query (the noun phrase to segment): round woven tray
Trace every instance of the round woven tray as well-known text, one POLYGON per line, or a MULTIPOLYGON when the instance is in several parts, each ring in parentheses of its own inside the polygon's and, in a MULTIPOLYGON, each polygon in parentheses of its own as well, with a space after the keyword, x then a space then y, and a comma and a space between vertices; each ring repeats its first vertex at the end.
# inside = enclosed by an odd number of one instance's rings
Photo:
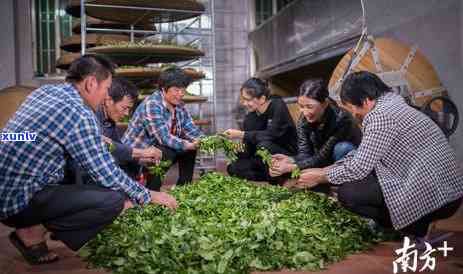
POLYGON ((154 45, 152 46, 146 46, 140 47, 138 46, 126 47, 104 46, 92 48, 87 51, 90 53, 97 53, 106 55, 111 58, 112 61, 119 65, 142 65, 152 63, 173 63, 195 59, 205 55, 201 50, 187 47, 168 45, 154 45))
MULTIPOLYGON (((128 35, 114 34, 99 34, 93 33, 86 35, 86 47, 89 48, 106 44, 112 42, 122 42, 122 41, 126 42, 130 41, 130 37, 128 35)), ((79 52, 81 49, 81 35, 73 35, 63 40, 60 47, 63 50, 70 52, 79 52)))
POLYGON ((182 100, 185 104, 200 103, 206 102, 208 99, 208 98, 204 96, 192 95, 185 95, 182 100))
MULTIPOLYGON (((139 87, 139 88, 144 89, 149 88, 153 88, 157 87, 158 77, 162 69, 158 68, 136 67, 138 68, 120 68, 116 69, 116 77, 123 77, 131 81, 139 87)), ((190 68, 185 68, 184 72, 191 77, 193 81, 199 80, 205 77, 205 75, 202 71, 198 71, 190 68)))
MULTIPOLYGON (((208 97, 196 95, 185 95, 182 100, 185 104, 203 103, 208 101, 208 97)), ((154 92, 158 92, 158 89, 153 88, 151 89, 146 89, 140 90, 140 94, 138 98, 141 101, 153 94, 154 92)))
MULTIPOLYGON (((110 21, 103 20, 91 17, 87 17, 87 21, 86 24, 87 28, 111 29, 114 30, 120 29, 122 30, 126 29, 130 29, 130 25, 118 22, 110 21)), ((139 25, 134 26, 135 30, 156 31, 154 24, 144 25, 139 24, 139 25)), ((81 25, 79 20, 78 22, 74 24, 72 31, 76 34, 81 34, 81 25)), ((98 31, 87 30, 87 33, 93 33, 95 32, 100 34, 104 32, 98 31)), ((137 37, 144 36, 144 33, 135 33, 134 35, 137 37)), ((126 32, 119 32, 128 35, 130 35, 126 32)), ((120 33, 118 32, 111 32, 111 34, 120 33)), ((152 35, 154 34, 149 34, 152 35)))
POLYGON ((67 70, 72 62, 73 61, 81 56, 80 53, 65 53, 61 55, 56 62, 56 67, 60 69, 67 70))
MULTIPOLYGON (((119 76, 127 78, 155 78, 159 77, 161 70, 160 68, 150 68, 140 67, 138 68, 120 68, 116 69, 116 75, 119 76)), ((198 80, 204 78, 205 76, 203 72, 188 68, 182 70, 194 80, 198 80)))
MULTIPOLYGON (((96 18, 130 24, 136 23, 144 25, 148 24, 157 23, 173 22, 192 18, 198 16, 205 11, 204 5, 194 0, 108 0, 87 0, 87 4, 93 4, 119 6, 144 7, 149 8, 170 9, 181 10, 185 12, 167 11, 153 11, 141 9, 123 9, 115 7, 98 7, 86 6, 86 14, 96 18)), ((66 8, 66 12, 76 17, 80 17, 80 0, 69 0, 66 8)))
POLYGON ((152 68, 138 67, 136 68, 117 68, 116 71, 116 76, 118 76, 128 78, 156 78, 159 76, 160 72, 160 68, 152 68))

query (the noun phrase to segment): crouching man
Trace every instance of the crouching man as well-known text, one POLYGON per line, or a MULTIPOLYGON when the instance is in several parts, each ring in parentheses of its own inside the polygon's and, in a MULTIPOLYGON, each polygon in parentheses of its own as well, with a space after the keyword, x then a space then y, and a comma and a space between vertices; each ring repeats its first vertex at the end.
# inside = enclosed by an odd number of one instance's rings
POLYGON ((112 63, 102 57, 94 55, 86 55, 74 61, 69 69, 65 84, 43 86, 31 93, 7 124, 2 132, 32 132, 37 134, 35 142, 0 142, 0 219, 2 223, 16 229, 9 236, 12 243, 30 264, 49 263, 58 260, 58 255, 49 251, 45 239, 45 232, 50 231, 54 239, 61 241, 72 250, 78 250, 118 216, 122 210, 127 196, 133 203, 141 205, 156 203, 172 208, 177 206, 176 200, 168 194, 150 191, 129 178, 115 163, 104 142, 94 112, 108 94, 114 72, 112 63), (69 158, 78 163, 91 177, 95 184, 63 184, 65 162, 69 158))

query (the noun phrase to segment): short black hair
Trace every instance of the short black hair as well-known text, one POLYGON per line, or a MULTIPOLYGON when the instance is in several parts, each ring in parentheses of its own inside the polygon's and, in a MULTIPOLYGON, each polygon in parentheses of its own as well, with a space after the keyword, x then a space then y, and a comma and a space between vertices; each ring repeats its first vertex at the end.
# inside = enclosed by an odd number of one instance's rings
POLYGON ((250 95, 253 98, 259 98, 263 96, 267 98, 271 97, 270 96, 270 90, 268 86, 267 82, 255 77, 252 77, 245 81, 241 87, 240 91, 246 90, 246 93, 250 95))
POLYGON ((116 103, 120 101, 126 96, 133 100, 137 100, 139 93, 138 89, 134 84, 123 78, 114 78, 112 82, 111 86, 108 92, 108 94, 115 103, 116 103))
POLYGON ((76 83, 80 82, 85 79, 85 77, 92 75, 96 77, 97 81, 100 82, 107 79, 110 75, 114 75, 114 71, 115 65, 107 58, 101 55, 92 54, 88 54, 78 58, 71 63, 70 67, 67 72, 66 81, 72 83, 76 83))
POLYGON ((329 92, 328 91, 326 82, 323 79, 319 78, 313 78, 315 79, 311 79, 305 80, 299 88, 299 97, 302 96, 308 97, 317 101, 321 103, 325 102, 329 96, 329 92))
POLYGON ((163 89, 166 91, 171 87, 186 88, 191 84, 192 80, 192 78, 186 74, 185 73, 184 71, 176 66, 170 66, 165 69, 162 69, 159 78, 158 82, 159 88, 163 89))
POLYGON ((360 72, 355 72, 348 75, 342 84, 340 96, 342 103, 348 103, 352 105, 360 107, 366 99, 375 100, 385 94, 393 90, 385 84, 378 76, 373 73, 366 71, 358 71, 360 72))

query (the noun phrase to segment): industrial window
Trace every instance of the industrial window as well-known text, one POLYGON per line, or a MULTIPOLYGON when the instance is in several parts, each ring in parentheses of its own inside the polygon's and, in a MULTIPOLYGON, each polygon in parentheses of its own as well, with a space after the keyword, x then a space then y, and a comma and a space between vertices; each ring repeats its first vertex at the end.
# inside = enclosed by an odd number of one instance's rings
POLYGON ((295 0, 255 0, 255 18, 256 26, 260 25, 269 18, 273 16, 290 3, 294 1, 295 0))
POLYGON ((290 3, 294 1, 292 0, 277 0, 277 8, 278 12, 280 10, 290 3))
POLYGON ((262 23, 273 15, 273 1, 271 0, 255 0, 256 14, 256 26, 258 26, 262 24, 262 23))
POLYGON ((54 74, 58 71, 55 66, 56 60, 59 56, 60 52, 59 46, 62 39, 68 37, 72 34, 72 17, 66 14, 63 9, 60 9, 59 0, 34 0, 35 18, 35 27, 36 35, 35 39, 36 43, 36 76, 45 76, 49 74, 54 74))

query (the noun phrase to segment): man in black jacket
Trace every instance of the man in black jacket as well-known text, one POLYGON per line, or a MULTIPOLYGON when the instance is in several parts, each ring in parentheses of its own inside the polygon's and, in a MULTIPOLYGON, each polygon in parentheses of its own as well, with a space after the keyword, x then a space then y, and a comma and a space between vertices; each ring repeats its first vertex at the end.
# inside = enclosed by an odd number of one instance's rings
POLYGON ((224 132, 228 137, 242 139, 245 144, 245 151, 238 155, 239 159, 227 166, 227 170, 230 175, 256 181, 275 181, 269 175, 268 168, 259 157, 255 155, 256 150, 261 147, 266 149, 272 154, 289 155, 293 155, 297 152, 296 133, 296 128, 285 103, 279 96, 270 96, 270 91, 265 82, 257 78, 251 78, 242 85, 241 94, 242 104, 246 107, 249 112, 244 119, 243 131, 234 129, 229 129, 224 132))
POLYGON ((280 176, 291 172, 297 168, 301 170, 311 168, 328 166, 343 157, 360 144, 361 136, 361 132, 352 116, 346 111, 338 107, 335 102, 330 99, 326 85, 323 80, 319 79, 305 81, 301 86, 299 90, 298 104, 302 113, 297 126, 298 154, 292 158, 286 155, 280 154, 273 155, 272 160, 272 166, 269 172, 272 177, 280 176))

